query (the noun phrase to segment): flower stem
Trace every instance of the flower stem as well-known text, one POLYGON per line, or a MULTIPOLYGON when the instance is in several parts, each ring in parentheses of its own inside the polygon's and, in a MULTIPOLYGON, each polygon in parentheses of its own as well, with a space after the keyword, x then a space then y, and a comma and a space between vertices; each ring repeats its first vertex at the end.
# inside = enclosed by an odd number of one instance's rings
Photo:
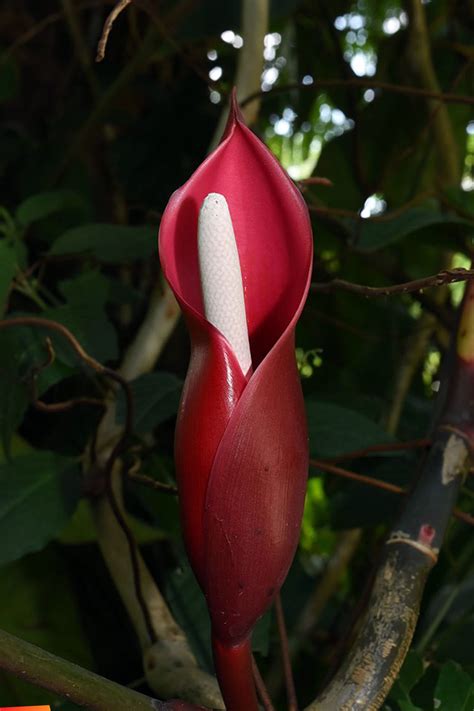
POLYGON ((252 667, 251 639, 249 638, 235 646, 225 645, 213 636, 213 646, 214 660, 217 676, 227 711, 258 711, 258 705, 252 667))

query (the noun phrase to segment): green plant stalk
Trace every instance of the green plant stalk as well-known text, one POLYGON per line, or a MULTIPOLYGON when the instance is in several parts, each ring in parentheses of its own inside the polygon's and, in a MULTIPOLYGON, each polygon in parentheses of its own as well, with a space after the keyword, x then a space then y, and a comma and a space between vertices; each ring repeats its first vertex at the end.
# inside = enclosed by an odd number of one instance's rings
POLYGON ((70 701, 92 711, 156 711, 164 710, 166 706, 160 702, 104 678, 77 665, 56 656, 38 647, 0 630, 0 668, 22 679, 53 692, 70 701))

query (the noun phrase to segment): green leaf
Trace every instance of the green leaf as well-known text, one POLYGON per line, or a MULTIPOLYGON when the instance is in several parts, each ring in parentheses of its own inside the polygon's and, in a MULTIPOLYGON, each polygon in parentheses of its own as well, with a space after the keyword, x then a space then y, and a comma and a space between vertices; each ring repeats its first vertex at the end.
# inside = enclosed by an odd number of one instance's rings
POLYGON ((422 711, 424 710, 419 708, 421 707, 416 706, 410 701, 404 700, 402 700, 398 702, 398 703, 400 710, 401 711, 422 711))
POLYGON ((397 681, 400 686, 407 695, 419 680, 423 674, 424 670, 423 660, 419 654, 414 650, 410 650, 399 673, 397 681))
POLYGON ((17 271, 17 257, 15 249, 4 239, 0 241, 0 316, 3 316, 12 280, 17 271))
POLYGON ((357 412, 335 404, 307 400, 306 404, 308 419, 311 456, 317 458, 328 458, 348 453, 352 451, 378 444, 388 443, 396 441, 394 437, 390 435, 377 423, 357 412))
POLYGON ((423 675, 424 671, 423 660, 414 650, 410 650, 405 660, 397 678, 390 692, 389 698, 397 702, 402 711, 419 711, 418 707, 413 704, 410 697, 410 692, 423 675))
POLYGON ((434 696, 434 708, 438 711, 472 711, 472 707, 474 692, 474 681, 472 677, 464 671, 459 665, 451 661, 442 666, 434 696))
POLYGON ((23 227, 27 227, 33 223, 56 213, 68 210, 72 210, 82 212, 87 208, 84 198, 78 193, 71 190, 56 190, 36 194, 29 197, 20 204, 16 211, 16 219, 23 227))
POLYGON ((391 219, 383 220, 376 220, 352 221, 352 231, 358 248, 370 252, 383 248, 427 227, 432 227, 454 225, 461 225, 470 226, 474 231, 474 222, 462 218, 452 213, 441 212, 437 209, 419 206, 410 209, 391 219))
POLYGON ((156 228, 149 226, 127 226, 108 224, 92 223, 68 230, 57 239, 50 250, 51 255, 69 254, 92 253, 99 261, 109 263, 125 263, 135 260, 149 258, 156 250, 156 244, 157 232, 156 228))
POLYGON ((38 451, 0 464, 0 488, 2 492, 0 503, 0 565, 19 558, 27 553, 39 550, 62 530, 72 514, 78 502, 80 493, 80 482, 77 469, 74 461, 46 451, 38 451))
POLYGON ((19 370, 23 352, 19 346, 18 334, 11 331, 3 331, 0 335, 0 426, 1 446, 4 452, 9 456, 11 438, 22 420, 28 404, 28 391, 25 383, 20 380, 19 370))
MULTIPOLYGON (((115 359, 118 354, 118 347, 115 329, 109 320, 105 310, 105 305, 108 297, 109 287, 108 280, 96 271, 84 273, 73 279, 62 282, 59 288, 68 302, 64 305, 49 309, 42 314, 46 318, 58 321, 67 327, 74 335, 87 352, 101 362, 115 359)), ((77 357, 72 355, 70 347, 66 345, 65 338, 53 336, 54 345, 59 355, 67 365, 77 364, 77 357)))
MULTIPOLYGON (((97 532, 88 501, 81 500, 69 521, 58 537, 58 540, 65 545, 78 545, 86 543, 93 543, 97 541, 97 532)), ((156 542, 167 538, 167 534, 163 533, 157 528, 151 526, 137 518, 128 512, 128 523, 136 541, 139 545, 156 542)))
MULTIPOLYGON (((76 597, 69 581, 67 564, 59 550, 49 547, 40 553, 33 554, 0 568, 0 627, 6 631, 17 636, 50 652, 87 668, 93 669, 93 661, 89 646, 84 634, 82 622, 77 608, 76 597)), ((56 699, 55 695, 8 675, 0 675, 0 703, 16 705, 54 703, 56 699)))
POLYGON ((270 609, 260 618, 255 626, 252 636, 252 648, 253 652, 257 652, 263 656, 268 656, 270 641, 270 633, 272 618, 272 609, 270 609))
POLYGON ((10 56, 0 55, 0 103, 1 103, 13 100, 18 95, 20 84, 20 75, 19 68, 15 60, 10 56))
POLYGON ((180 562, 180 566, 168 578, 166 586, 166 596, 172 612, 177 622, 183 629, 195 655, 200 665, 208 671, 212 673, 213 666, 210 651, 211 646, 210 637, 210 625, 208 612, 204 596, 183 553, 180 562))
MULTIPOLYGON (((182 381, 174 375, 164 372, 158 372, 141 376, 130 383, 134 400, 134 431, 140 435, 150 431, 162 422, 174 416, 177 412, 182 388, 182 381)), ((126 412, 124 392, 120 391, 118 398, 116 416, 118 424, 124 424, 126 412)))

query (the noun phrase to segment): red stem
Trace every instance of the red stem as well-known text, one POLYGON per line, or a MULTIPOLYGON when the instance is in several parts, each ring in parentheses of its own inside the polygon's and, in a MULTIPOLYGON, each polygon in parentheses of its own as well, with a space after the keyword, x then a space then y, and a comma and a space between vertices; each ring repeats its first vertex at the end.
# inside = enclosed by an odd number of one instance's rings
POLYGON ((213 636, 213 650, 215 667, 217 676, 227 711, 258 711, 258 704, 255 685, 253 676, 251 642, 250 638, 235 646, 224 645, 213 636))

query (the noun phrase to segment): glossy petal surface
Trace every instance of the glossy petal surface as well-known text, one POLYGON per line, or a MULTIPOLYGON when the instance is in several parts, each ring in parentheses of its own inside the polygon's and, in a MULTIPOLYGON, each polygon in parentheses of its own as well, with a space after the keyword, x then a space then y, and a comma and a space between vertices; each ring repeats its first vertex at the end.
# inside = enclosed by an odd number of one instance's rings
POLYGON ((312 255, 312 237, 306 206, 298 190, 260 140, 242 123, 235 104, 222 143, 172 198, 163 216, 160 232, 160 256, 165 274, 182 307, 191 336, 192 353, 177 424, 176 439, 176 461, 184 535, 190 562, 206 595, 210 609, 214 635, 225 644, 239 643, 247 637, 257 618, 265 611, 284 580, 297 544, 304 499, 308 462, 307 439, 303 401, 294 355, 294 329, 309 287, 312 255), (235 234, 243 282, 246 313, 254 372, 247 381, 228 342, 205 318, 198 265, 197 232, 199 210, 208 193, 220 193, 227 200, 235 234))

